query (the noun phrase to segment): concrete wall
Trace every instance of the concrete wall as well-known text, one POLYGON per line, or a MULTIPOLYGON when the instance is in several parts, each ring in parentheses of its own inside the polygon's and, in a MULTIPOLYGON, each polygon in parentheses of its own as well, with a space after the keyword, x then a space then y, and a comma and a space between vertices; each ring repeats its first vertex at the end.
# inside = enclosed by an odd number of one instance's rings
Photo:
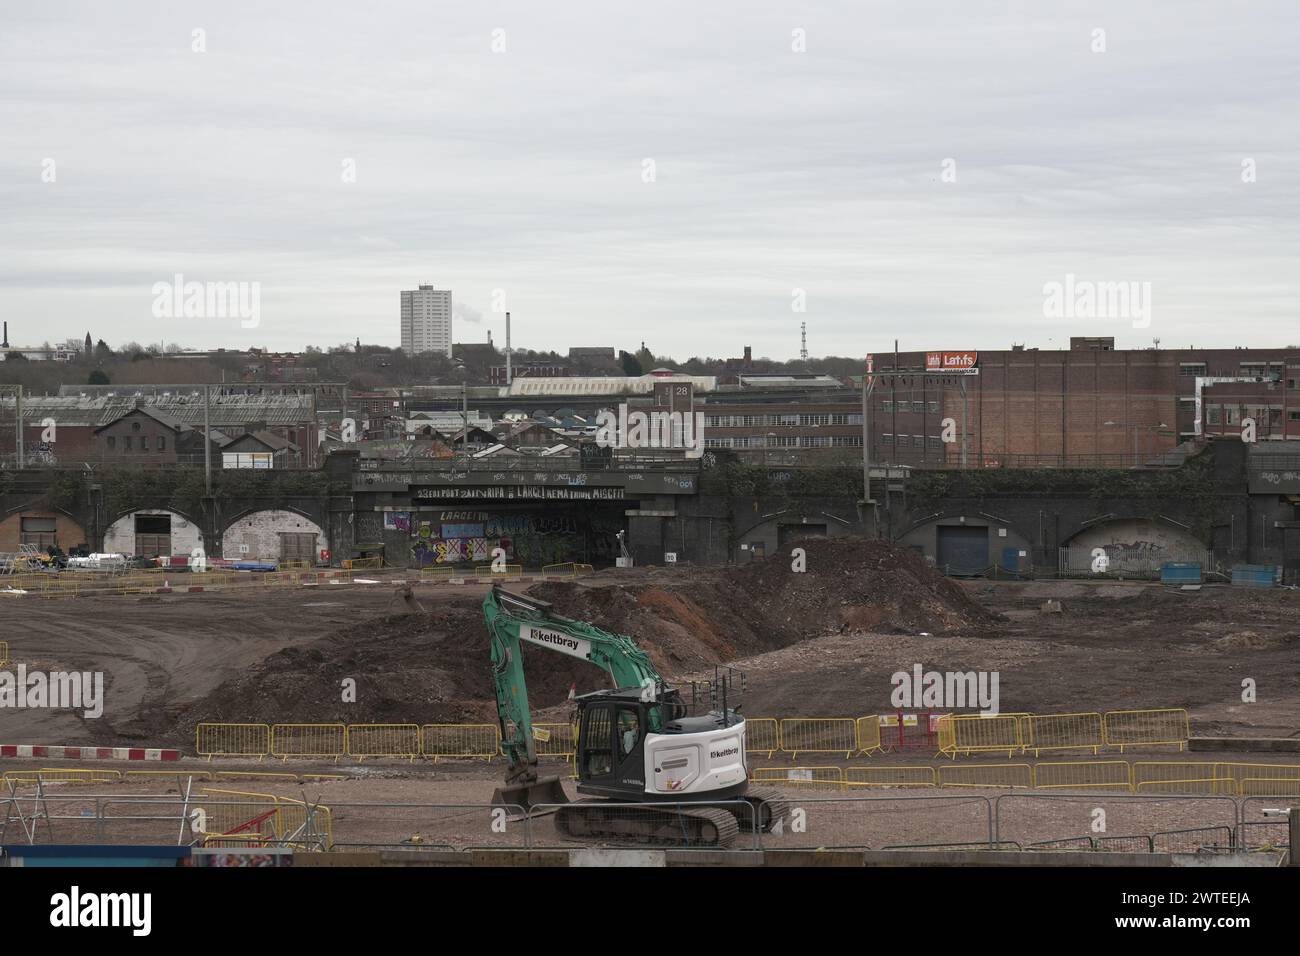
POLYGON ((1090 550, 1101 547, 1109 552, 1122 551, 1148 554, 1161 552, 1178 555, 1193 555, 1206 550, 1207 544, 1178 526, 1158 521, 1133 519, 1100 522, 1083 530, 1065 542, 1064 547, 1090 550))
POLYGON ((279 533, 311 533, 316 535, 315 555, 319 556, 320 551, 328 549, 328 539, 323 529, 316 523, 297 513, 285 510, 262 510, 243 516, 227 527, 222 536, 222 557, 232 560, 250 560, 273 561, 281 558, 279 533), (241 550, 241 546, 247 546, 247 552, 241 550))
POLYGON ((1017 563, 1011 565, 1012 569, 1029 570, 1033 557, 1033 543, 1026 535, 1004 522, 993 520, 977 513, 970 515, 961 515, 926 521, 902 534, 896 542, 899 546, 914 548, 931 562, 937 562, 939 528, 944 527, 983 527, 987 532, 988 561, 990 565, 1001 565, 1004 549, 1011 548, 1016 550, 1017 563))
POLYGON ((67 515, 57 511, 35 508, 26 508, 13 513, 0 520, 0 552, 16 552, 21 541, 21 518, 54 518, 56 522, 56 545, 66 552, 71 548, 87 542, 85 531, 79 523, 67 515))
POLYGON ((135 515, 140 514, 171 514, 171 537, 172 555, 189 556, 194 548, 203 546, 203 538, 200 528, 187 518, 175 512, 159 509, 140 509, 121 516, 111 524, 105 534, 103 551, 111 553, 119 552, 129 554, 135 554, 135 515))

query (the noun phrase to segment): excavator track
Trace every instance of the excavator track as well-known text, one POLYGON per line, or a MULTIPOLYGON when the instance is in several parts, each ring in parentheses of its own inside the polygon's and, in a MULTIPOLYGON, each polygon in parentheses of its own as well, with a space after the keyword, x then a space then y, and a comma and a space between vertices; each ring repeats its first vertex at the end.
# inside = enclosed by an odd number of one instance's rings
POLYGON ((754 821, 754 814, 757 813, 760 832, 770 832, 779 826, 782 819, 788 816, 791 809, 791 805, 785 795, 774 787, 759 787, 750 785, 742 798, 748 806, 748 813, 744 805, 732 803, 726 806, 736 817, 740 828, 747 832, 753 833, 754 821))
POLYGON ((555 815, 555 827, 566 839, 597 842, 604 841, 629 842, 649 846, 726 848, 732 845, 738 837, 740 829, 736 816, 726 810, 705 805, 698 807, 657 807, 651 803, 629 806, 612 805, 603 800, 581 800, 560 807, 555 815))

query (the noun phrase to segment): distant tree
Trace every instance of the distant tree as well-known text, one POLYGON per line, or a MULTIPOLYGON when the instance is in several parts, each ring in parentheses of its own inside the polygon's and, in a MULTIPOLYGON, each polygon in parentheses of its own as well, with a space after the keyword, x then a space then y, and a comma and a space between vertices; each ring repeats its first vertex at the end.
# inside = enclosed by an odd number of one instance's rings
POLYGON ((87 380, 87 384, 94 385, 106 385, 111 384, 109 377, 102 369, 96 368, 91 371, 87 380))
POLYGON ((89 331, 87 331, 84 342, 83 359, 89 360, 92 354, 93 347, 92 344, 92 340, 89 331))
POLYGON ((94 356, 97 361, 103 361, 109 359, 113 356, 113 350, 107 345, 103 339, 99 339, 94 348, 94 356))
POLYGON ((625 351, 620 351, 620 356, 619 360, 625 375, 634 377, 643 375, 644 371, 636 356, 625 351))

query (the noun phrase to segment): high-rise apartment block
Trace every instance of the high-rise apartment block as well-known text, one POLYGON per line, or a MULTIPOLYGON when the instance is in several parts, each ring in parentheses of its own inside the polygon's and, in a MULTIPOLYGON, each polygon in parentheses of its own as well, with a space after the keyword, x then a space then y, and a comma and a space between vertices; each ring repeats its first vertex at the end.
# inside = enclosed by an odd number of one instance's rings
POLYGON ((448 290, 438 290, 429 285, 421 285, 416 291, 401 291, 401 348, 408 354, 413 355, 428 352, 439 352, 450 358, 452 354, 452 292, 448 290))

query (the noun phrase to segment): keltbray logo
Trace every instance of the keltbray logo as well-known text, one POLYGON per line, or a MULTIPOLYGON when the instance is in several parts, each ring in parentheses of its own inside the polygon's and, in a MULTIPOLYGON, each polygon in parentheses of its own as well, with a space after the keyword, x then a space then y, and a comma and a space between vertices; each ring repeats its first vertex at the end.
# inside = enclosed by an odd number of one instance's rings
POLYGON ((103 714, 103 672, 55 672, 28 671, 25 664, 19 664, 15 671, 0 670, 0 708, 33 709, 82 709, 84 718, 97 719, 103 714))
POLYGON ((925 672, 922 665, 917 662, 911 672, 899 671, 890 676, 894 689, 891 695, 891 704, 897 709, 930 708, 951 709, 979 707, 982 713, 992 716, 999 714, 999 672, 925 672))
POLYGON ((700 458, 703 453, 704 416, 702 412, 630 411, 625 403, 619 405, 617 416, 610 410, 601 411, 597 416, 596 444, 601 447, 639 449, 682 450, 687 458, 700 458))
POLYGON ((50 926, 65 928, 90 927, 130 927, 134 936, 148 936, 151 931, 151 893, 84 893, 74 884, 68 893, 56 893, 50 899, 51 907, 50 926))
POLYGON ((711 759, 719 759, 735 755, 739 753, 739 747, 731 747, 720 750, 711 750, 710 755, 711 759))
POLYGON ((579 645, 577 640, 558 633, 539 630, 534 630, 531 635, 535 640, 577 650, 579 645))

